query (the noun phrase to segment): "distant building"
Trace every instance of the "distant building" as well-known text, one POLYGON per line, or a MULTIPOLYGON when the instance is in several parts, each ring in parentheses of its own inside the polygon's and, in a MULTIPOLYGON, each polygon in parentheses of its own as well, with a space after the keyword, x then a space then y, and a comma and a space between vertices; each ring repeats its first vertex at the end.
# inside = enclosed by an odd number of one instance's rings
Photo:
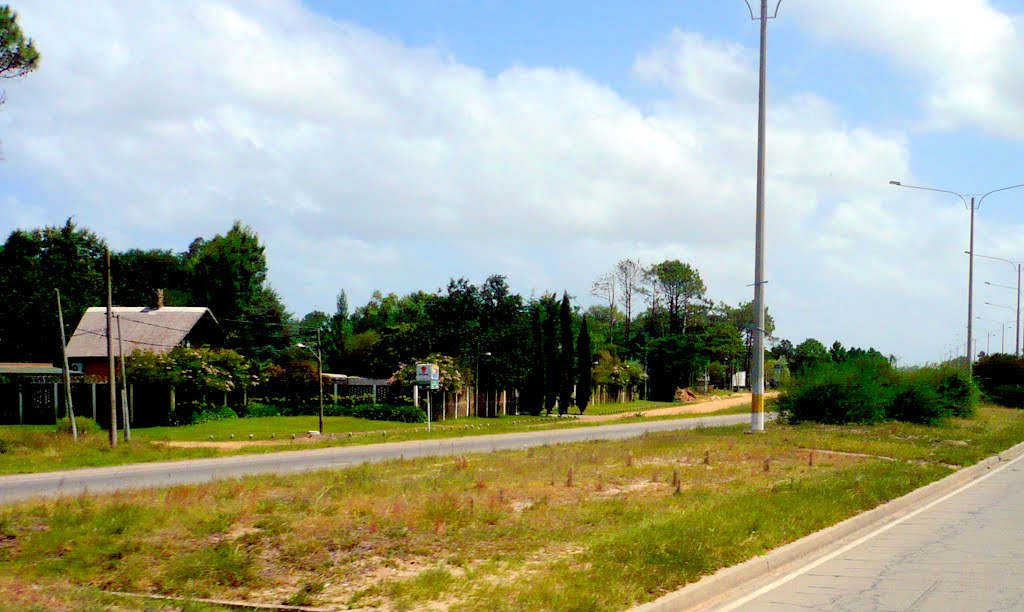
MULTIPOLYGON (((177 347, 202 346, 216 343, 222 336, 218 322, 210 310, 204 307, 166 307, 161 305, 162 301, 159 297, 157 304, 151 307, 113 307, 112 337, 114 356, 119 355, 118 334, 118 320, 120 324, 121 340, 125 357, 137 352, 166 353, 177 347)), ((67 351, 70 370, 106 379, 108 372, 107 352, 106 307, 90 307, 84 314, 68 344, 67 351)))

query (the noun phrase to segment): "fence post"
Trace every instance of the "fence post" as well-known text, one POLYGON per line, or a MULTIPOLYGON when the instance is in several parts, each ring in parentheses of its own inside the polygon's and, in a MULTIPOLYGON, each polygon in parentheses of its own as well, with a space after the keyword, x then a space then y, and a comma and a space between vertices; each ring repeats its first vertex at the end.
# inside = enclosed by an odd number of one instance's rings
POLYGON ((57 383, 53 383, 53 388, 54 409, 55 419, 55 426, 59 421, 59 388, 57 383))
POLYGON ((92 418, 95 423, 97 416, 97 404, 96 387, 96 383, 91 383, 91 396, 92 418))
POLYGON ((18 404, 19 424, 23 424, 23 390, 22 385, 19 381, 18 386, 18 404))

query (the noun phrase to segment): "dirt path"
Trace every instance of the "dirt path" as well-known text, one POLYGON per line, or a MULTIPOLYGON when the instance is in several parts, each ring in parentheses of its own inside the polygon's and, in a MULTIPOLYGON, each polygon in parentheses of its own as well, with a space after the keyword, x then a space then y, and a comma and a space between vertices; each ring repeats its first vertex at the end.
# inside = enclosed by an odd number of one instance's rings
MULTIPOLYGON (((632 417, 637 414, 641 414, 650 417, 684 414, 697 414, 714 412, 728 408, 743 405, 749 405, 751 401, 750 393, 745 393, 720 399, 716 397, 699 402, 639 411, 631 411, 623 413, 589 416, 585 415, 579 418, 584 421, 591 422, 603 422, 632 417)), ((768 398, 777 396, 779 392, 769 392, 764 395, 768 398)))

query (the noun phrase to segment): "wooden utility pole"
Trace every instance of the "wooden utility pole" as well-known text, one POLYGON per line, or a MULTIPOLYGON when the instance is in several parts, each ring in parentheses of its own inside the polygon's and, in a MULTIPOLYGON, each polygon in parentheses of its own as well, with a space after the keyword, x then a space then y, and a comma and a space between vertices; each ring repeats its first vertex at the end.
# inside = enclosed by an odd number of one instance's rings
POLYGON ((111 447, 117 447, 117 413, 116 374, 113 349, 112 320, 112 289, 110 255, 110 249, 106 249, 106 280, 107 296, 106 319, 106 329, 108 364, 108 381, 110 408, 110 417, 109 442, 111 447))
POLYGON ((55 289, 58 309, 58 317, 61 336, 63 369, 63 375, 66 405, 71 425, 74 441, 78 442, 78 432, 75 417, 73 410, 72 399, 70 385, 70 377, 67 352, 66 336, 63 321, 61 300, 59 289, 55 289))
POLYGON ((120 315, 116 315, 117 322, 118 344, 118 350, 121 368, 121 397, 124 441, 129 442, 131 438, 129 419, 128 397, 126 373, 120 319, 120 315))

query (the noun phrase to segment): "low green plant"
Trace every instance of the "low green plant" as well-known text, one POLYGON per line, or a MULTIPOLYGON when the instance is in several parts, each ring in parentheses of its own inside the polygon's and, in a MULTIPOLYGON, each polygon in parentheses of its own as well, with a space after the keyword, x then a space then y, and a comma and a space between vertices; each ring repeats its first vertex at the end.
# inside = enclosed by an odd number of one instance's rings
POLYGON ((203 404, 200 410, 194 413, 192 419, 192 423, 201 423, 218 420, 229 419, 237 419, 238 417, 234 410, 226 406, 218 406, 210 404, 203 404))
POLYGON ((421 423, 426 421, 426 415, 420 408, 410 405, 372 404, 360 404, 351 406, 335 406, 325 407, 325 414, 331 416, 344 416, 381 421, 390 421, 408 423, 421 423))
MULTIPOLYGON (((92 419, 87 417, 76 416, 75 421, 77 429, 80 434, 99 433, 104 431, 102 427, 92 419)), ((57 433, 71 434, 72 430, 70 418, 66 417, 59 420, 56 426, 57 433)))
POLYGON ((258 402, 251 402, 244 408, 244 417, 248 418, 269 417, 274 417, 281 416, 282 412, 281 408, 273 404, 258 402))

